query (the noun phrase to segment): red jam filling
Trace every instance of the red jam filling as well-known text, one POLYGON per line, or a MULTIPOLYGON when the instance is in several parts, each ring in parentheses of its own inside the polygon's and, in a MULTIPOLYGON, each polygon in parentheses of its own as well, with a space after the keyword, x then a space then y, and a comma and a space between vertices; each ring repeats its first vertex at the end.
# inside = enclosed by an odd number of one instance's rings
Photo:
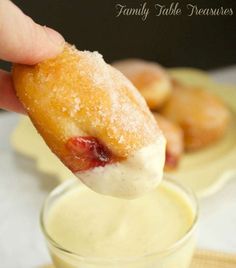
POLYGON ((72 172, 84 171, 95 167, 104 166, 111 163, 115 162, 115 158, 109 149, 101 143, 98 139, 94 137, 87 136, 85 137, 74 137, 69 139, 66 144, 66 149, 70 152, 70 156, 66 157, 66 165, 70 168, 72 172))

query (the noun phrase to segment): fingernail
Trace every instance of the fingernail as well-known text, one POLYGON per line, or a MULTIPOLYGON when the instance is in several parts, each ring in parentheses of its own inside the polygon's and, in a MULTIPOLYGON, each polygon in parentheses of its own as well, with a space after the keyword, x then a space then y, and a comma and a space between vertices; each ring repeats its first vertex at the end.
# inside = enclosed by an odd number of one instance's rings
POLYGON ((54 30, 45 26, 44 27, 45 31, 47 34, 49 38, 52 42, 53 43, 57 46, 61 46, 63 45, 65 41, 61 34, 54 30))

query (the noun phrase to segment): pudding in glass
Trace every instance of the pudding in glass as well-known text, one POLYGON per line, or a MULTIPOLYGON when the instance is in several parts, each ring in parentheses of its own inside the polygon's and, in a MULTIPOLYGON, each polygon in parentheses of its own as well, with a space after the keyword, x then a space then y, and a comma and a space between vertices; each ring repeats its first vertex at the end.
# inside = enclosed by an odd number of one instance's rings
POLYGON ((41 223, 55 267, 60 268, 94 268, 98 267, 151 268, 185 268, 189 267, 195 243, 195 228, 197 216, 197 208, 196 201, 192 194, 171 180, 164 180, 155 190, 137 199, 127 200, 101 195, 92 191, 77 181, 68 181, 54 190, 46 201, 41 216, 41 223))

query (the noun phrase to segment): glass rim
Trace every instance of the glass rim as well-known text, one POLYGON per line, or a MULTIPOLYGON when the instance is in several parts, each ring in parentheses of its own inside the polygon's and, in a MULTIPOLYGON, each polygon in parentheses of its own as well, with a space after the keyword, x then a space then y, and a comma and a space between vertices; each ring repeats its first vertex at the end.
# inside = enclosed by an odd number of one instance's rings
POLYGON ((170 246, 162 250, 155 251, 142 255, 137 256, 117 257, 101 257, 85 256, 67 249, 61 245, 52 238, 47 231, 45 224, 44 217, 44 213, 46 209, 48 201, 54 196, 59 193, 71 186, 73 187, 74 184, 80 183, 77 178, 69 179, 59 185, 51 191, 44 201, 41 209, 40 216, 40 226, 43 233, 46 239, 47 243, 54 247, 58 250, 68 255, 70 255, 82 261, 100 263, 107 263, 117 261, 115 262, 126 263, 137 261, 154 256, 167 256, 176 251, 183 245, 194 232, 196 228, 199 216, 199 207, 198 200, 195 194, 191 188, 184 186, 180 183, 173 179, 165 176, 164 181, 166 181, 173 185, 182 191, 186 194, 187 198, 189 198, 193 206, 194 212, 194 217, 193 221, 191 225, 184 234, 181 238, 176 241, 170 246))

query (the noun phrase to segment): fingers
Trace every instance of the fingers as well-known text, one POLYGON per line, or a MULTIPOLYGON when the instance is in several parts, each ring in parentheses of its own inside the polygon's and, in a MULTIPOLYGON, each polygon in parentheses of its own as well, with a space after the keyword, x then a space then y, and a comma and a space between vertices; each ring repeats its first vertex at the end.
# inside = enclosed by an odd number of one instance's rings
POLYGON ((43 60, 49 58, 53 57, 60 53, 63 47, 64 41, 63 37, 57 32, 52 29, 45 27, 35 23, 32 19, 27 16, 17 7, 13 3, 8 0, 0 0, 0 58, 8 61, 25 64, 34 64, 43 60))
POLYGON ((22 105, 17 98, 15 94, 15 93, 11 76, 10 74, 4 71, 0 70, 0 108, 20 113, 26 113, 22 105))
MULTIPOLYGON (((52 29, 38 25, 30 18, 24 14, 21 10, 8 0, 0 0, 0 59, 13 62, 25 64, 34 64, 48 58, 56 56, 63 49, 64 41, 63 37, 58 33, 52 29)), ((0 70, 0 108, 17 112, 24 113, 26 112, 16 97, 11 76, 6 72, 0 70)))

